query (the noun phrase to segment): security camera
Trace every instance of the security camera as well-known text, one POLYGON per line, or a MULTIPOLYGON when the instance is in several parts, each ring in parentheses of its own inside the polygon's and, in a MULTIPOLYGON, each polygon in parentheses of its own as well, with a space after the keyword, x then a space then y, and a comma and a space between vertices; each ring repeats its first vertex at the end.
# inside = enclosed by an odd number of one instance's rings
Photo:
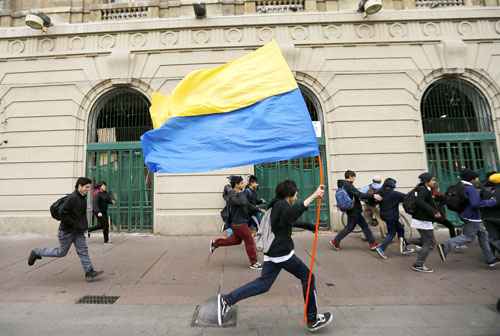
POLYGON ((361 0, 358 5, 358 9, 357 12, 362 13, 364 13, 364 17, 374 14, 378 12, 382 9, 382 0, 361 0))
POLYGON ((43 32, 47 32, 48 28, 52 25, 50 17, 49 18, 46 14, 39 12, 41 13, 35 13, 27 14, 25 18, 25 24, 31 28, 37 30, 42 30, 43 32))

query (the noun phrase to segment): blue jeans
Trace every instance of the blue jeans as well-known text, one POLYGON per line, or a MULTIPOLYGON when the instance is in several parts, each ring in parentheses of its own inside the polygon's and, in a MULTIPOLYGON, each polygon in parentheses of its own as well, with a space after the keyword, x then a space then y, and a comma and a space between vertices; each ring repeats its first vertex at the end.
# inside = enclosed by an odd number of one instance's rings
MULTIPOLYGON (((304 300, 306 295, 309 272, 308 268, 297 256, 293 255, 290 259, 282 263, 264 262, 262 271, 260 277, 254 280, 224 296, 224 298, 229 305, 233 305, 242 300, 250 297, 265 293, 270 289, 282 269, 283 269, 292 274, 301 281, 302 285, 304 300)), ((317 312, 316 297, 315 280, 313 274, 312 278, 307 309, 308 322, 312 322, 316 320, 317 312)))
POLYGON ((348 222, 346 227, 340 232, 337 235, 334 239, 339 244, 347 235, 353 231, 356 225, 360 226, 366 238, 370 244, 374 243, 375 241, 373 234, 368 225, 361 212, 358 213, 348 214, 348 222))
POLYGON ((88 249, 85 237, 83 232, 66 232, 62 230, 59 230, 58 235, 59 243, 59 247, 53 248, 37 248, 33 251, 38 255, 42 257, 58 257, 58 258, 66 256, 73 242, 76 250, 81 262, 83 268, 86 273, 94 269, 89 256, 88 249))
POLYGON ((477 235, 479 242, 479 244, 486 262, 488 263, 496 259, 490 247, 489 241, 489 237, 488 233, 485 228, 482 221, 470 221, 466 219, 462 219, 464 223, 463 229, 463 233, 460 235, 450 239, 444 242, 444 253, 447 254, 455 249, 455 247, 468 244, 474 241, 477 235))
POLYGON ((379 246, 384 252, 387 247, 392 241, 396 235, 397 234, 399 238, 404 238, 404 229, 403 225, 399 222, 399 218, 395 219, 386 222, 388 232, 385 239, 384 240, 379 246))

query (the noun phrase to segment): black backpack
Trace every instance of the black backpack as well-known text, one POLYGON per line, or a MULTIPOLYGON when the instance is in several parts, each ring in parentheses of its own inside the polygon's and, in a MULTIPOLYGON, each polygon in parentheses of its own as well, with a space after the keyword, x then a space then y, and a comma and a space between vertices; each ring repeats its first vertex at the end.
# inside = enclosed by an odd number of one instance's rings
POLYGON ((467 199, 465 195, 465 189, 463 183, 459 182, 457 184, 450 186, 447 190, 445 194, 445 200, 446 206, 451 210, 460 213, 464 211, 467 205, 467 199))
POLYGON ((67 199, 69 195, 67 195, 65 196, 60 198, 56 201, 50 206, 50 212, 52 217, 57 220, 60 221, 62 220, 62 210, 63 206, 67 199))
POLYGON ((411 215, 415 213, 416 208, 417 192, 417 188, 413 188, 410 192, 406 194, 403 200, 403 207, 405 212, 411 215))

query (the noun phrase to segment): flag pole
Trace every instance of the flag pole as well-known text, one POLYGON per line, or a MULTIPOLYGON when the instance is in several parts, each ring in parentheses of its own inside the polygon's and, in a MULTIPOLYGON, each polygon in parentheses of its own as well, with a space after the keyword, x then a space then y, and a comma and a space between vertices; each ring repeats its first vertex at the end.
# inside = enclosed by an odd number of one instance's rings
MULTIPOLYGON (((314 265, 316 256, 318 239, 318 235, 320 219, 320 215, 322 200, 321 198, 316 198, 316 217, 314 237, 312 247, 311 255, 311 259, 309 267, 309 272, 305 299, 304 310, 304 323, 308 324, 307 323, 307 309, 309 301, 309 296, 312 279, 314 265)), ((316 159, 318 160, 320 180, 320 185, 324 185, 324 176, 322 159, 320 153, 316 159)))

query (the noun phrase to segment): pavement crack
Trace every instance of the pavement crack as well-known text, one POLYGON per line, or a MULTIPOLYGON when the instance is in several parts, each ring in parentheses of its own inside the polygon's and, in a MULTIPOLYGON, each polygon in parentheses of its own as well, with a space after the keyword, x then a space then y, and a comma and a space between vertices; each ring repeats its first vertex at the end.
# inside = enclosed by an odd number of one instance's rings
POLYGON ((168 249, 165 249, 165 251, 149 266, 142 274, 136 282, 135 285, 139 284, 139 283, 147 274, 159 261, 168 251, 168 249))

